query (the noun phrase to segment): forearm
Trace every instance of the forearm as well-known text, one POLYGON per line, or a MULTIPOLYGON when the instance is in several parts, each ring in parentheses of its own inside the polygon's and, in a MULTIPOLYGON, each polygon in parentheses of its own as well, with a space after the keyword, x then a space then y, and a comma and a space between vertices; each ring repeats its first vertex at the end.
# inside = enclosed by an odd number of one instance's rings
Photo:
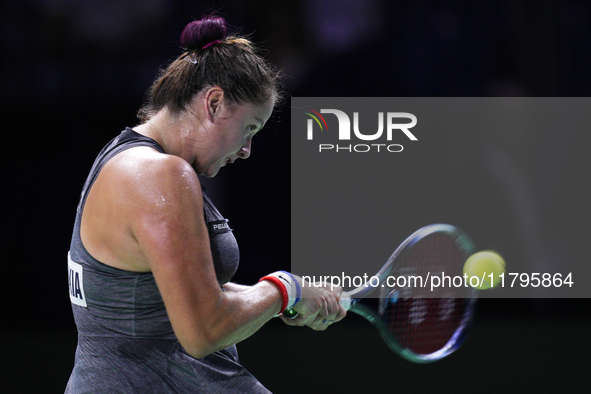
POLYGON ((202 339, 191 349, 185 349, 193 356, 199 358, 237 343, 247 338, 260 329, 263 325, 280 312, 282 301, 281 293, 275 285, 267 281, 263 281, 253 286, 246 286, 234 284, 225 284, 224 287, 226 291, 222 293, 219 303, 203 322, 207 322, 201 334, 202 339))
POLYGON ((227 282, 229 283, 225 283, 222 287, 223 287, 225 291, 234 292, 241 292, 246 291, 252 288, 252 286, 244 285, 239 284, 231 282, 227 282))

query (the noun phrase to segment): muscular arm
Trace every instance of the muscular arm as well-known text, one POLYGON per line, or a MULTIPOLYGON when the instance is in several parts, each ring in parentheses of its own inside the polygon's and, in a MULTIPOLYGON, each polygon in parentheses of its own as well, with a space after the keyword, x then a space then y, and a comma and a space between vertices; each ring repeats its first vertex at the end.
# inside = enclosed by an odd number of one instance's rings
POLYGON ((163 299, 176 336, 183 347, 190 355, 199 358, 245 339, 278 313, 281 306, 281 296, 279 290, 271 283, 265 281, 236 293, 237 286, 230 285, 227 292, 223 292, 217 282, 213 265, 207 229, 203 214, 202 192, 199 181, 192 168, 184 161, 174 157, 159 157, 154 165, 147 164, 144 180, 136 192, 139 201, 134 202, 137 215, 132 223, 131 230, 154 276, 163 299))
POLYGON ((252 286, 243 285, 231 282, 229 282, 223 285, 225 291, 236 292, 242 292, 250 289, 251 287, 252 286))

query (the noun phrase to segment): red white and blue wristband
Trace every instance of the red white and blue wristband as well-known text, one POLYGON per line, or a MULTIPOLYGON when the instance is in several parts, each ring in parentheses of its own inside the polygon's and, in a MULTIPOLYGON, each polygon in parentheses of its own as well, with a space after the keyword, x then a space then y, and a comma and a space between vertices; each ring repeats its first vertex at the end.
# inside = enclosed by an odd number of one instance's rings
POLYGON ((288 308, 291 308, 299 302, 301 298, 301 287, 299 283, 289 272, 283 271, 277 271, 261 278, 258 282, 265 280, 272 282, 279 288, 282 296, 282 305, 280 314, 288 308))

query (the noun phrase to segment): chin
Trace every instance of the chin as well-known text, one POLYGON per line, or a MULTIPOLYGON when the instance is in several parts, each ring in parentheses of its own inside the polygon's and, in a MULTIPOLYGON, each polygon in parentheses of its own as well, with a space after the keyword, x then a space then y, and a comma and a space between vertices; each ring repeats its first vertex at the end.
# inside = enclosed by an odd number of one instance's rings
POLYGON ((226 164, 226 159, 222 160, 220 160, 212 163, 208 166, 204 168, 204 166, 201 166, 201 168, 196 168, 198 166, 194 166, 197 173, 201 176, 207 177, 208 178, 212 178, 216 176, 219 172, 226 164))
POLYGON ((202 176, 208 178, 212 178, 216 176, 218 172, 218 171, 213 172, 213 173, 206 171, 202 173, 198 173, 199 176, 202 176))
POLYGON ((195 165, 194 164, 193 168, 199 177, 200 176, 208 178, 212 178, 216 176, 220 169, 219 167, 215 168, 210 168, 212 167, 206 168, 199 168, 195 165))
POLYGON ((207 171, 207 170, 202 174, 201 175, 205 176, 203 177, 211 178, 215 177, 217 175, 221 168, 220 167, 216 168, 211 171, 207 171))

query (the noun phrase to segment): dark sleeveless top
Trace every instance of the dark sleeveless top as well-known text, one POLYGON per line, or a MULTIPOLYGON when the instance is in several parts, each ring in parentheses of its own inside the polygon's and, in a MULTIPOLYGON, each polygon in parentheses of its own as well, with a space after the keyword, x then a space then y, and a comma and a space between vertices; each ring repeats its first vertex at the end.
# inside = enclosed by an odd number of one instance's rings
MULTIPOLYGON (((85 202, 89 191, 104 165, 113 157, 124 150, 139 146, 148 146, 164 154, 163 148, 153 140, 127 128, 100 152, 84 185, 77 211, 68 260, 68 280, 73 312, 78 331, 78 342, 74 367, 65 393, 269 393, 248 371, 239 364, 235 345, 196 360, 185 352, 176 338, 152 273, 126 271, 103 264, 91 256, 82 243, 80 236, 80 224, 85 202)), ((237 243, 227 222, 204 192, 203 194, 205 219, 208 227, 215 271, 220 285, 229 281, 237 270, 239 255, 237 243)))

